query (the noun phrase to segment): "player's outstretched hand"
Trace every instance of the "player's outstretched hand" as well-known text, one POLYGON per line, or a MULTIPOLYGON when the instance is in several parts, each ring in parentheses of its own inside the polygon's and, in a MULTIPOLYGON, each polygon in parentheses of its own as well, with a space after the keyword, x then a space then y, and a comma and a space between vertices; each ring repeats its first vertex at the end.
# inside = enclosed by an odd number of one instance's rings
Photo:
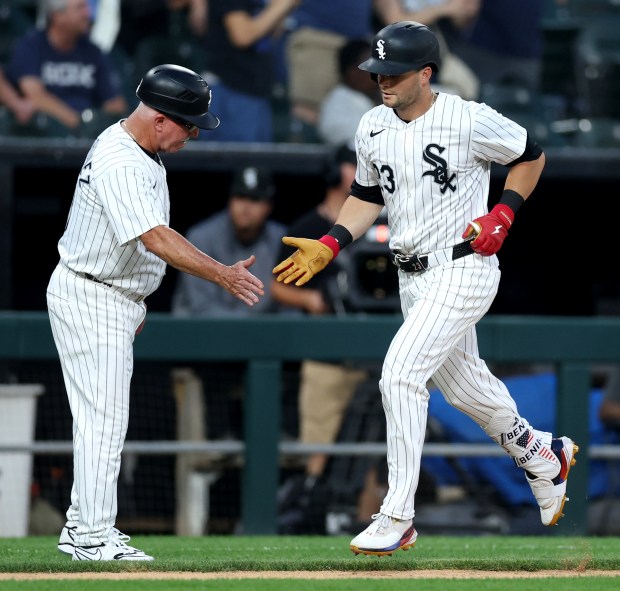
POLYGON ((277 281, 287 284, 294 282, 296 286, 301 286, 308 282, 312 277, 326 267, 334 256, 334 252, 327 246, 320 241, 311 239, 288 237, 283 237, 282 242, 287 245, 295 247, 298 249, 290 256, 279 264, 273 269, 273 273, 277 275, 277 281))
POLYGON ((222 285, 230 293, 250 306, 252 306, 259 301, 259 296, 264 295, 264 286, 261 280, 256 277, 247 269, 254 264, 256 259, 255 255, 251 255, 249 258, 238 262, 228 267, 222 285))
POLYGON ((498 204, 487 214, 469 222, 468 226, 462 237, 465 239, 470 239, 475 236, 471 244, 473 251, 484 256, 490 256, 498 252, 501 247, 514 218, 514 214, 510 208, 498 204))

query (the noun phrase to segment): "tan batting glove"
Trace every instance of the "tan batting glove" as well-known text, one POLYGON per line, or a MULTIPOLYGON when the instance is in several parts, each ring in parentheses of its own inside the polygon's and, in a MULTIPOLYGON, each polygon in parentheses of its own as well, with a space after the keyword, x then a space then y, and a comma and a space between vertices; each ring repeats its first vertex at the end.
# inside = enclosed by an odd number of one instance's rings
POLYGON ((282 242, 287 245, 297 247, 298 250, 279 264, 273 269, 273 273, 277 275, 277 281, 287 284, 294 282, 296 286, 301 286, 308 282, 312 277, 326 267, 333 258, 334 254, 333 250, 318 240, 289 237, 283 237, 282 242))

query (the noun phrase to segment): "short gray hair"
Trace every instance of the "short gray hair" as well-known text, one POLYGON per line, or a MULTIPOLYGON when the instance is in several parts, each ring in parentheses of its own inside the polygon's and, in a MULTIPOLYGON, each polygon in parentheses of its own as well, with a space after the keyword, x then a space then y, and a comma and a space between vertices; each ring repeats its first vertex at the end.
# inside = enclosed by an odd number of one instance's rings
POLYGON ((37 26, 40 28, 44 28, 47 26, 49 15, 55 12, 63 10, 67 7, 68 0, 39 0, 39 4, 37 18, 37 26))

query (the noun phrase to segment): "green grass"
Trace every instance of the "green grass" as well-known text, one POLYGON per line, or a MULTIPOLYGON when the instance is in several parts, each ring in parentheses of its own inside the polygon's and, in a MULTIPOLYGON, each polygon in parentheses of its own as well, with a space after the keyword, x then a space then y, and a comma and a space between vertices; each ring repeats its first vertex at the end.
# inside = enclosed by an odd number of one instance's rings
POLYGON ((132 544, 155 556, 153 563, 102 563, 72 562, 69 557, 58 552, 56 548, 57 539, 50 537, 34 537, 14 539, 0 539, 0 572, 161 571, 209 572, 230 571, 255 571, 344 570, 354 572, 392 570, 408 571, 422 569, 458 569, 528 571, 555 569, 570 571, 580 569, 620 570, 620 537, 510 537, 492 536, 480 537, 422 536, 414 549, 397 552, 391 557, 354 556, 349 549, 347 537, 227 536, 182 537, 166 536, 137 536, 132 538, 132 544))
POLYGON ((487 536, 479 537, 423 536, 412 550, 396 552, 392 557, 354 556, 348 548, 349 537, 223 536, 207 536, 196 538, 165 536, 134 536, 131 543, 156 557, 153 563, 74 562, 56 550, 57 537, 36 537, 0 540, 0 573, 48 573, 53 580, 37 581, 0 581, 1 591, 25 590, 77 591, 85 588, 85 580, 60 580, 63 573, 92 572, 94 578, 87 583, 88 589, 175 591, 196 589, 281 591, 293 589, 301 591, 383 591, 389 589, 414 589, 418 591, 444 591, 450 589, 483 591, 487 589, 565 591, 608 591, 618 589, 618 577, 574 576, 594 570, 620 570, 620 537, 572 537, 550 536, 515 537, 487 536), (247 580, 122 581, 98 580, 97 574, 105 572, 156 573, 174 572, 195 573, 239 571, 349 571, 351 578, 330 580, 255 579, 247 580), (451 569, 486 571, 533 572, 543 570, 562 570, 566 578, 542 579, 520 579, 432 580, 416 578, 415 571, 427 569, 441 571, 451 569), (370 579, 380 571, 391 571, 390 579, 370 579))

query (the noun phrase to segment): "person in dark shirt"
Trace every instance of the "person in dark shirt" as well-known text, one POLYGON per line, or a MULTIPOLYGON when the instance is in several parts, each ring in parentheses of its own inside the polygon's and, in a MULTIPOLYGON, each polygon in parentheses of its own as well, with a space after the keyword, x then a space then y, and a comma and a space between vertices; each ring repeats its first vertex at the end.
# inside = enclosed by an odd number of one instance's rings
POLYGON ((106 113, 122 115, 127 113, 128 105, 122 94, 120 80, 107 56, 88 37, 91 24, 88 0, 45 0, 44 11, 46 18, 45 30, 33 29, 16 41, 6 68, 6 76, 11 82, 34 106, 37 111, 47 114, 58 121, 69 130, 78 128, 83 120, 83 113, 88 110, 100 110, 106 113))
POLYGON ((214 133, 200 135, 201 139, 212 141, 270 142, 273 138, 273 120, 271 102, 272 89, 275 81, 275 61, 273 41, 288 14, 299 4, 299 0, 210 0, 208 26, 205 43, 209 65, 206 79, 214 91, 213 109, 218 111, 222 124, 214 133))

